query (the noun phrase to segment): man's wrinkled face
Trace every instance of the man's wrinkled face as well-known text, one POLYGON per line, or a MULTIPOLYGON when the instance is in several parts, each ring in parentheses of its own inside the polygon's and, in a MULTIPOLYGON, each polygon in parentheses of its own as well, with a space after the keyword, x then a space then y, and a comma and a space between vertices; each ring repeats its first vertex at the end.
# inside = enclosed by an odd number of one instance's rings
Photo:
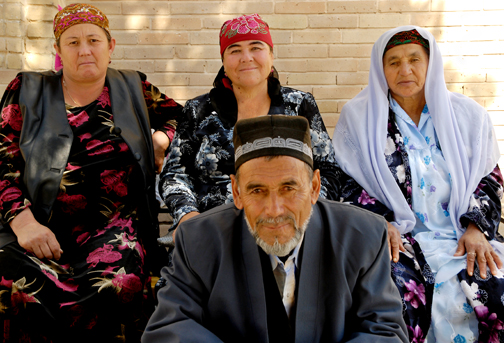
POLYGON ((320 174, 319 170, 314 171, 312 177, 310 168, 302 161, 290 156, 279 156, 273 158, 261 157, 250 160, 241 165, 237 177, 231 175, 234 201, 237 209, 244 209, 246 219, 249 225, 249 229, 260 246, 269 254, 280 256, 285 256, 294 248, 302 237, 312 211, 312 207, 318 199, 320 188, 320 174))

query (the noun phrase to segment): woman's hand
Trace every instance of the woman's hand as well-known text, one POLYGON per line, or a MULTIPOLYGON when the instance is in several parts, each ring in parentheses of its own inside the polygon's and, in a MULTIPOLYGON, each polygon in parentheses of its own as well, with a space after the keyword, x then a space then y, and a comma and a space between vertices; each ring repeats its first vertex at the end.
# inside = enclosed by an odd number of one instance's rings
POLYGON ((477 258, 481 278, 486 278, 487 264, 493 276, 497 274, 497 270, 503 267, 503 265, 499 257, 495 252, 488 241, 485 236, 477 227, 474 223, 470 223, 458 243, 458 247, 454 255, 455 256, 463 256, 467 251, 467 271, 470 276, 472 276, 474 271, 474 263, 477 258))
POLYGON ((26 250, 34 253, 37 258, 41 259, 45 258, 59 260, 63 251, 62 251, 54 233, 48 228, 37 222, 29 208, 26 208, 15 217, 10 223, 10 225, 17 238, 19 245, 26 250))
POLYGON ((160 131, 157 131, 152 134, 152 140, 153 144, 155 161, 156 169, 157 174, 161 173, 163 165, 166 152, 170 144, 170 140, 164 132, 160 131))
POLYGON ((399 260, 399 251, 405 251, 405 249, 402 242, 401 235, 397 229, 393 225, 388 222, 387 221, 388 233, 388 241, 389 253, 390 259, 394 261, 394 262, 398 262, 399 260))
MULTIPOLYGON (((186 214, 180 219, 180 220, 177 226, 177 227, 185 221, 191 218, 197 216, 195 215, 199 215, 199 212, 190 212, 186 214)), ((175 229, 172 234, 173 242, 175 242, 175 238, 176 230, 178 229, 175 229)))

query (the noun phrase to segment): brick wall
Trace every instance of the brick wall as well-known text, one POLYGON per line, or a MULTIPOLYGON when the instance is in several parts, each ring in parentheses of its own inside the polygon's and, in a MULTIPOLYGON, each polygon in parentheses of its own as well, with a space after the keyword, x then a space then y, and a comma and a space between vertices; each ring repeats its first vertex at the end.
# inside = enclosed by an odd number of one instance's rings
MULTIPOLYGON (((504 0, 452 0, 290 1, 273 0, 257 1, 208 1, 204 0, 160 1, 88 1, 104 11, 110 19, 112 32, 118 43, 113 56, 112 67, 135 69, 145 72, 151 81, 172 97, 181 102, 208 91, 221 64, 218 45, 218 30, 224 21, 240 14, 259 13, 270 24, 275 45, 275 65, 279 72, 282 84, 311 92, 315 97, 331 134, 343 104, 365 87, 367 81, 371 48, 374 41, 385 31, 396 26, 410 24, 426 27, 436 38, 444 55, 445 75, 449 89, 472 97, 490 112, 504 154, 504 0)), ((51 68, 53 60, 52 18, 56 12, 57 0, 3 0, 0 4, 0 89, 1 93, 19 70, 42 70, 51 68)), ((59 0, 62 6, 73 1, 59 0)))

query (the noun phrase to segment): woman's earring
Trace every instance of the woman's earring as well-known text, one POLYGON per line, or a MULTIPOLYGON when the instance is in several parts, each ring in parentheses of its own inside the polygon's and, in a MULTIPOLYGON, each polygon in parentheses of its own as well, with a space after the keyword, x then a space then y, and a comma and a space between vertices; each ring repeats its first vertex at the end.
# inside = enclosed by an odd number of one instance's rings
POLYGON ((274 71, 274 67, 272 65, 271 72, 272 74, 274 71))

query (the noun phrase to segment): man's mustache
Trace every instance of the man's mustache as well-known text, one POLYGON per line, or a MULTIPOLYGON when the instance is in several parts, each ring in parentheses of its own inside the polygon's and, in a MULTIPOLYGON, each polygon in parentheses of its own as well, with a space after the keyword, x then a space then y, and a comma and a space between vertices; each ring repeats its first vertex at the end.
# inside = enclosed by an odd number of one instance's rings
POLYGON ((296 228, 297 226, 296 221, 294 217, 290 215, 284 215, 284 216, 261 218, 261 217, 256 220, 256 225, 265 224, 279 224, 283 223, 288 222, 292 223, 296 228))

